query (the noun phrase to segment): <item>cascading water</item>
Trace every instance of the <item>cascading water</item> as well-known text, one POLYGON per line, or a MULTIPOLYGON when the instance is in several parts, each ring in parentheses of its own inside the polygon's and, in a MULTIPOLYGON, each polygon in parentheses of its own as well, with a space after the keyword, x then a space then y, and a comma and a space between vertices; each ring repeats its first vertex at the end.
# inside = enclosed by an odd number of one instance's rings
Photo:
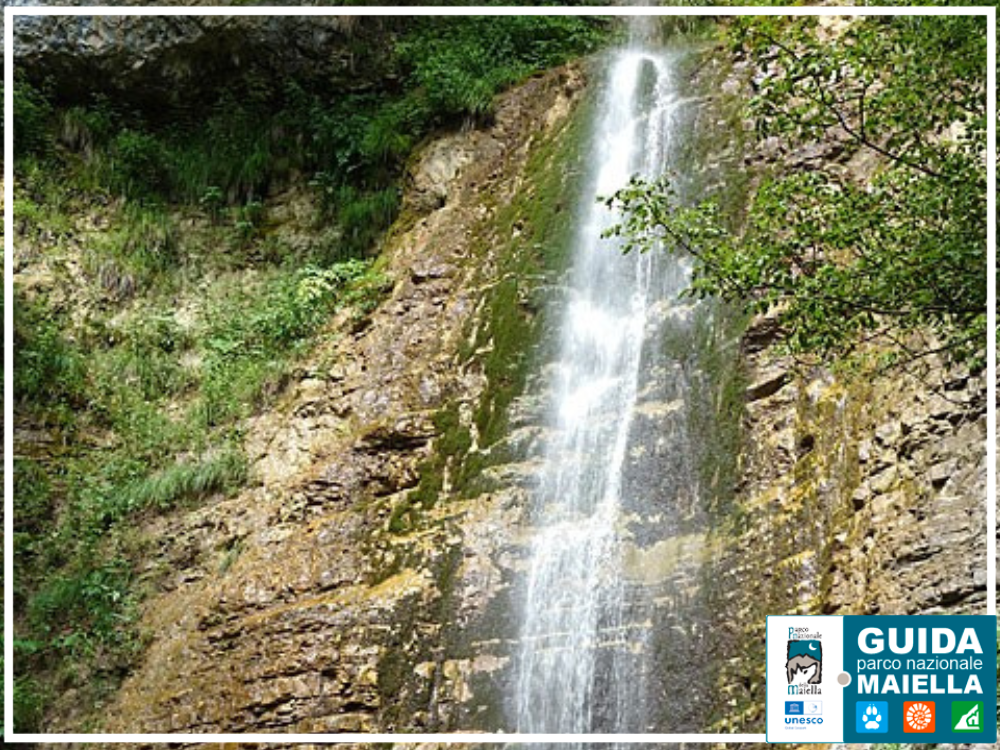
POLYGON ((618 219, 599 199, 626 185, 631 175, 658 176, 669 167, 685 109, 674 70, 676 58, 637 42, 612 56, 588 151, 592 172, 577 212, 579 227, 572 252, 569 288, 557 315, 560 338, 552 371, 551 402, 543 466, 532 510, 532 540, 516 666, 515 704, 516 730, 523 733, 639 732, 660 729, 652 715, 663 706, 648 706, 649 685, 651 641, 659 613, 629 583, 623 543, 634 536, 635 509, 666 494, 688 492, 694 483, 691 450, 683 444, 684 427, 653 435, 636 422, 637 409, 653 389, 682 422, 687 411, 681 367, 664 366, 659 345, 666 331, 690 326, 691 306, 678 299, 689 278, 684 261, 654 253, 624 255, 601 233, 618 219), (667 484, 629 476, 633 457, 647 451, 666 457, 656 468, 675 474, 667 484), (650 385, 650 372, 655 369, 667 384, 650 385))

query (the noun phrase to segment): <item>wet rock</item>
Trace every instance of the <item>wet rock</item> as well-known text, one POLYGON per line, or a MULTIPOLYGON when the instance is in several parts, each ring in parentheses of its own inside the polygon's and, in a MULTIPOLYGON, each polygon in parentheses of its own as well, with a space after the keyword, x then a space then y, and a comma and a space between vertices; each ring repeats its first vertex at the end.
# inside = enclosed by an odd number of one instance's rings
POLYGON ((776 316, 759 316, 750 323, 740 339, 741 352, 745 355, 751 355, 761 351, 774 344, 778 341, 783 333, 779 320, 776 316))
POLYGON ((454 274, 456 270, 452 264, 437 262, 419 262, 411 269, 411 278, 414 283, 422 283, 427 281, 446 278, 454 274))
POLYGON ((803 169, 825 162, 835 160, 845 153, 848 141, 845 133, 842 138, 826 138, 793 151, 785 157, 785 162, 791 169, 803 169))
POLYGON ((475 158, 475 154, 469 147, 468 140, 459 135, 453 135, 439 139, 430 146, 411 174, 412 190, 407 197, 408 202, 417 210, 423 212, 437 209, 444 206, 449 196, 449 191, 461 169, 467 165, 475 158))
MULTIPOLYGON (((903 614, 976 612, 985 604, 985 411, 983 377, 953 372, 938 362, 926 362, 913 373, 867 378, 836 377, 820 370, 791 374, 786 362, 767 347, 754 343, 741 347, 748 380, 737 502, 739 520, 732 531, 712 534, 711 547, 720 552, 710 558, 717 611, 738 618, 733 644, 753 643, 767 614, 903 614)), ((748 647, 745 656, 723 664, 721 684, 733 705, 746 707, 726 724, 734 731, 760 730, 764 713, 752 709, 763 701, 760 654, 748 647), (739 678, 749 673, 751 687, 739 688, 739 678)), ((725 639, 724 622, 717 629, 725 639)))
POLYGON ((941 489, 956 474, 959 464, 958 458, 951 458, 933 465, 928 471, 927 476, 932 485, 935 489, 941 489))
POLYGON ((404 415, 390 424, 379 424, 368 430, 358 444, 358 447, 366 451, 377 452, 388 450, 397 450, 414 448, 425 444, 438 432, 430 415, 426 413, 404 415))

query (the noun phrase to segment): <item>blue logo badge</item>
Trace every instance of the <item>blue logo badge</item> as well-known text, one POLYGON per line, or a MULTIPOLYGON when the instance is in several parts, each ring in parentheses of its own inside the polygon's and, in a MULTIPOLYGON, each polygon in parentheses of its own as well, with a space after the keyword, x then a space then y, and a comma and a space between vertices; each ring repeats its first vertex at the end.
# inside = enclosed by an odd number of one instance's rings
POLYGON ((888 733, 888 703, 884 701, 857 701, 856 706, 856 731, 860 733, 888 733))
POLYGON ((802 715, 804 712, 804 706, 802 701, 785 701, 785 715, 802 715))

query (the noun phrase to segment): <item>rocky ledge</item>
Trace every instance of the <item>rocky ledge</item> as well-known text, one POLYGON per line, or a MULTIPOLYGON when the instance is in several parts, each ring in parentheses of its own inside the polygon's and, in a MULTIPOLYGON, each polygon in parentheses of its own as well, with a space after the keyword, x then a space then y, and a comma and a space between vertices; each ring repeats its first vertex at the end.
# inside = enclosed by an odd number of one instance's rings
MULTIPOLYGON (((496 642, 464 650, 457 640, 474 631, 508 584, 520 507, 518 490, 458 494, 451 466, 440 461, 457 431, 472 435, 466 453, 481 443, 472 418, 496 388, 482 362, 496 344, 487 336, 490 294, 512 254, 540 252, 536 244, 511 238, 511 226, 496 220, 516 196, 532 195, 534 174, 556 176, 544 150, 566 129, 585 83, 578 68, 563 68, 534 78, 499 99, 493 125, 449 136, 446 150, 430 144, 413 164, 405 211, 384 250, 385 271, 394 285, 389 297, 360 328, 349 310, 341 315, 275 407, 248 425, 248 442, 256 485, 234 498, 151 522, 142 532, 152 547, 144 574, 152 591, 145 604, 142 625, 150 640, 145 656, 108 710, 104 729, 117 732, 370 731, 497 728, 489 687, 506 660, 496 642)), ((521 293, 513 295, 506 315, 533 316, 521 293)), ((531 236, 526 219, 518 233, 531 236)))

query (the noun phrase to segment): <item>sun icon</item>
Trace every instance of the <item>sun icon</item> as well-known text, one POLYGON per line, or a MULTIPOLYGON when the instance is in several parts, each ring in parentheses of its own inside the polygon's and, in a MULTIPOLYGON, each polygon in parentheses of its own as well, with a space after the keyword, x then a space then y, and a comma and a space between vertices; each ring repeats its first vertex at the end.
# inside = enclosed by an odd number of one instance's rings
POLYGON ((913 730, 922 731, 928 727, 934 719, 933 710, 926 703, 916 702, 909 705, 905 712, 905 721, 913 730))

